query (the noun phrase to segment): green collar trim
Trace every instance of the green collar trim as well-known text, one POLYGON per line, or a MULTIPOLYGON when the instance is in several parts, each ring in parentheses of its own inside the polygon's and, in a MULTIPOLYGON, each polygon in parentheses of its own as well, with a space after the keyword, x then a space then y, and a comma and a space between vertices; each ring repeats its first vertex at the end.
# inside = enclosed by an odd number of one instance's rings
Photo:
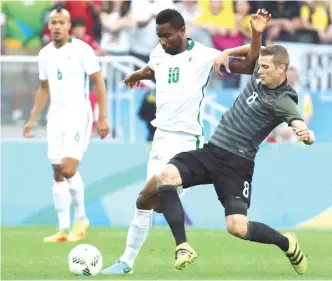
POLYGON ((195 41, 190 38, 187 38, 189 44, 187 48, 187 51, 189 51, 193 49, 195 44, 195 41), (190 39, 190 44, 189 42, 190 39))

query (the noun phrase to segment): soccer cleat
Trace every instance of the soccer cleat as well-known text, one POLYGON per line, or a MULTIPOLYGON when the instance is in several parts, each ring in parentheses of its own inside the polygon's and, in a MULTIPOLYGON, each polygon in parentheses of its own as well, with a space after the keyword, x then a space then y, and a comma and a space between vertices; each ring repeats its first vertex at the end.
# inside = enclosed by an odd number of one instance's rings
POLYGON ((176 247, 175 260, 176 258, 175 264, 175 268, 179 270, 181 270, 185 268, 187 264, 190 264, 194 262, 198 257, 198 255, 191 247, 187 242, 181 244, 176 247))
POLYGON ((294 269, 297 273, 301 275, 305 273, 307 270, 307 260, 304 254, 300 248, 299 244, 294 233, 289 232, 284 234, 284 236, 288 238, 289 242, 289 248, 286 254, 294 269))
POLYGON ((133 274, 133 268, 132 268, 126 263, 122 261, 118 260, 114 263, 114 264, 107 268, 101 271, 100 270, 100 274, 109 275, 122 275, 133 274))
POLYGON ((68 241, 68 232, 64 231, 60 231, 55 234, 51 236, 50 236, 44 238, 44 242, 63 242, 68 241))
POLYGON ((70 232, 68 236, 68 241, 73 242, 79 241, 83 239, 89 226, 89 222, 87 218, 83 218, 81 219, 76 219, 70 232))

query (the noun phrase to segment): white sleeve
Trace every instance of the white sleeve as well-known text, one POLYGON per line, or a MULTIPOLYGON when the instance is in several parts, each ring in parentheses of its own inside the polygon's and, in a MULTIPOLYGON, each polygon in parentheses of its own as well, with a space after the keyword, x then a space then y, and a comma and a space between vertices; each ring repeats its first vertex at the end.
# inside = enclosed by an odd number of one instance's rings
POLYGON ((38 64, 39 76, 39 80, 43 81, 48 80, 47 73, 45 65, 45 59, 44 61, 43 56, 40 51, 38 57, 38 64))
POLYGON ((205 53, 208 60, 209 61, 213 61, 219 57, 222 53, 222 51, 212 48, 206 48, 206 52, 205 53))
POLYGON ((101 69, 96 57, 94 50, 88 45, 86 45, 84 49, 85 49, 83 53, 83 67, 85 72, 89 75, 93 74, 100 71, 101 69))
POLYGON ((148 65, 154 72, 154 64, 153 55, 152 57, 150 53, 149 63, 148 61, 148 65))

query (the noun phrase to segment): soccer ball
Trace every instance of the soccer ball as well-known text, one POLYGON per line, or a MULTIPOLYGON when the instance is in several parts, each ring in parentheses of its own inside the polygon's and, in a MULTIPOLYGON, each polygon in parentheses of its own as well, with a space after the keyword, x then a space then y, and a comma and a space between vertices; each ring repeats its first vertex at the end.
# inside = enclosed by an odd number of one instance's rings
POLYGON ((80 244, 71 250, 68 256, 68 261, 69 269, 71 273, 77 276, 92 276, 97 275, 100 271, 102 267, 103 259, 102 261, 102 256, 99 250, 95 247, 91 245, 87 244, 80 244))

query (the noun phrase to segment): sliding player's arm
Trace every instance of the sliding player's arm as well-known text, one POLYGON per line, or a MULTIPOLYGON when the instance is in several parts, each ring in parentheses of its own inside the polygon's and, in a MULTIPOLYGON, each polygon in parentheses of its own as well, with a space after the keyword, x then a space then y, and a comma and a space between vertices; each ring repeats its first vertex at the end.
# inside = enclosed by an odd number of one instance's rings
POLYGON ((303 120, 298 110, 295 102, 288 96, 284 95, 279 98, 276 103, 275 111, 275 115, 280 121, 285 122, 291 127, 301 141, 309 146, 315 142, 315 136, 313 131, 309 130, 307 126, 303 120))
POLYGON ((215 65, 215 69, 220 75, 222 71, 223 72, 229 72, 241 74, 253 74, 256 62, 259 56, 261 48, 262 34, 264 31, 267 24, 270 19, 271 15, 269 15, 267 11, 263 10, 258 10, 256 14, 252 16, 251 20, 252 34, 252 40, 250 45, 241 46, 234 48, 225 50, 221 55, 216 61, 215 65), (237 57, 245 57, 244 59, 237 57))
POLYGON ((84 48, 84 55, 82 64, 83 64, 84 71, 88 74, 90 79, 94 82, 96 88, 96 92, 98 100, 99 110, 99 115, 97 127, 97 132, 101 139, 105 138, 109 132, 108 120, 107 109, 107 92, 104 80, 101 71, 100 67, 95 54, 91 47, 86 45, 82 48, 84 48))
POLYGON ((49 101, 50 94, 48 82, 47 73, 45 69, 45 63, 41 57, 39 53, 38 62, 39 74, 39 78, 41 82, 38 90, 36 94, 34 105, 29 119, 25 126, 24 127, 23 133, 24 137, 31 137, 31 130, 35 125, 40 113, 42 112, 49 101))

